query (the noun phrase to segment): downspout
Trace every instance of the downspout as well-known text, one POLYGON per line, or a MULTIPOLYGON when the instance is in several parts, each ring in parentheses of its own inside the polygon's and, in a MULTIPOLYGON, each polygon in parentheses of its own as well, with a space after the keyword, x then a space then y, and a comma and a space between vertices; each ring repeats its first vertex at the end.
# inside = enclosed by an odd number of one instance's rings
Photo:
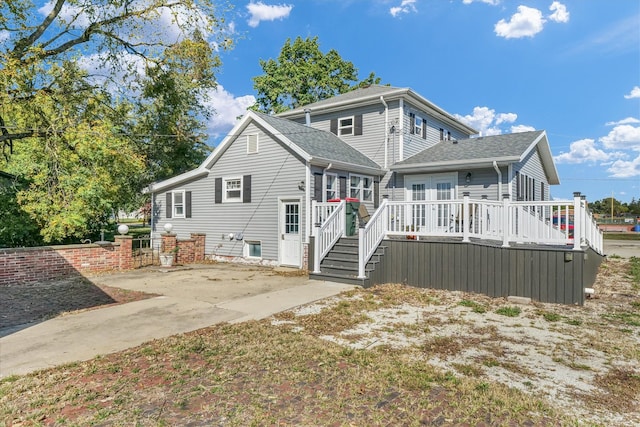
POLYGON ((309 244, 309 236, 311 235, 311 231, 312 223, 311 225, 312 215, 312 204, 310 195, 311 191, 310 181, 311 177, 311 168, 309 162, 307 162, 306 166, 305 191, 305 202, 306 210, 305 239, 304 243, 309 244))
POLYGON ((496 200, 500 201, 501 199, 502 201, 502 174, 498 166, 496 161, 494 159, 493 164, 493 166, 498 176, 498 195, 496 200))
POLYGON ((389 130, 388 107, 387 103, 385 101, 383 96, 381 94, 380 98, 380 102, 381 101, 385 108, 385 130, 384 153, 384 168, 387 169, 388 167, 388 148, 389 130))

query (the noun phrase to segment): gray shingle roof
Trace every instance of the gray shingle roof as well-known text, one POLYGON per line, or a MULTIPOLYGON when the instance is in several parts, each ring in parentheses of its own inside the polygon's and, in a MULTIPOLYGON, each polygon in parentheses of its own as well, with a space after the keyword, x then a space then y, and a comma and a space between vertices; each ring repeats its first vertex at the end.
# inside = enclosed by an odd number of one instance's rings
POLYGON ((255 113, 262 119, 305 152, 314 158, 324 159, 330 161, 340 162, 369 168, 382 169, 379 165, 362 153, 346 143, 332 133, 312 128, 287 119, 284 119, 260 113, 255 113))
POLYGON ((531 131, 527 132, 472 138, 455 141, 444 141, 424 150, 405 160, 397 163, 396 166, 421 165, 444 163, 467 162, 486 159, 496 160, 501 159, 512 159, 516 161, 528 150, 531 145, 545 131, 531 131))
POLYGON ((347 102, 364 98, 372 97, 373 98, 379 98, 380 95, 384 95, 388 93, 399 91, 408 91, 408 89, 381 85, 373 85, 363 88, 359 88, 333 97, 309 104, 281 113, 287 115, 303 112, 304 110, 308 108, 312 109, 333 104, 337 102, 347 102))

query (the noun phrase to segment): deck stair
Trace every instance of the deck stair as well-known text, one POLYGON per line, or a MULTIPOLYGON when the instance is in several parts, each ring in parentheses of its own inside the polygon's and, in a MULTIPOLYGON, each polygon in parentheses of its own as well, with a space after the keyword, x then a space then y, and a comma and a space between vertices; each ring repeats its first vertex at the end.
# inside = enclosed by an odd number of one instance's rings
POLYGON ((310 273, 309 276, 312 279, 329 281, 366 286, 370 271, 374 271, 382 256, 384 255, 385 247, 380 245, 365 268, 365 274, 368 278, 358 278, 358 236, 340 238, 334 246, 320 263, 320 273, 310 273))

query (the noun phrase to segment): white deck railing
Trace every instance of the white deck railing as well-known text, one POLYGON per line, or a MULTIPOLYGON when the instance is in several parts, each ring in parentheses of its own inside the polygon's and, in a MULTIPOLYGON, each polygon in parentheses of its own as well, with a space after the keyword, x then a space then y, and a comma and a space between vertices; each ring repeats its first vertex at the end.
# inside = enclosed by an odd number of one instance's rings
POLYGON ((343 200, 338 203, 313 203, 312 212, 314 223, 314 234, 315 238, 314 249, 314 273, 320 273, 320 264, 328 252, 345 233, 346 229, 346 221, 345 208, 346 202, 343 200))
MULTIPOLYGON (((576 192, 573 200, 559 201, 537 201, 513 202, 506 198, 502 201, 474 200, 465 195, 462 200, 434 201, 392 202, 385 199, 364 227, 359 229, 359 278, 365 277, 365 267, 381 241, 387 236, 404 236, 415 239, 423 237, 459 237, 466 242, 473 238, 502 242, 503 248, 515 243, 527 243, 557 245, 570 245, 576 251, 588 246, 603 255, 603 240, 602 233, 588 209, 586 200, 576 192)), ((314 270, 319 271, 319 263, 335 243, 344 233, 344 202, 338 203, 314 203, 313 216, 316 223, 321 225, 315 228, 316 246, 314 270)))

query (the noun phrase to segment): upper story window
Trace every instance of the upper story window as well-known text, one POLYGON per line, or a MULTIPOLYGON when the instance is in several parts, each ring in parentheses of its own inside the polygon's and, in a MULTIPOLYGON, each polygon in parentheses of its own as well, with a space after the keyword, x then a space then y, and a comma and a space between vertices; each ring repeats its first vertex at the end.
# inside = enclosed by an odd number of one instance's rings
POLYGON ((339 181, 337 175, 333 174, 326 174, 325 181, 325 201, 339 198, 339 181))
POLYGON ((342 136, 345 135, 353 135, 354 125, 354 119, 353 117, 349 117, 347 118, 343 118, 339 119, 338 130, 338 135, 342 136))
POLYGON ((235 178, 225 178, 223 181, 224 188, 223 195, 223 202, 242 202, 242 177, 237 177, 235 178))
POLYGON ((331 119, 330 124, 330 131, 334 134, 340 136, 359 135, 363 135, 363 127, 362 123, 363 119, 361 114, 357 114, 359 115, 347 116, 335 119, 331 119))
POLYGON ((258 134, 251 134, 247 135, 247 153, 249 154, 258 153, 258 134))
POLYGON ((350 197, 358 199, 361 201, 373 201, 373 179, 368 176, 355 175, 351 174, 350 177, 350 197))
POLYGON ((420 135, 424 139, 426 139, 426 129, 427 131, 426 123, 426 119, 417 115, 413 113, 409 113, 410 121, 410 125, 409 129, 411 134, 420 135))

